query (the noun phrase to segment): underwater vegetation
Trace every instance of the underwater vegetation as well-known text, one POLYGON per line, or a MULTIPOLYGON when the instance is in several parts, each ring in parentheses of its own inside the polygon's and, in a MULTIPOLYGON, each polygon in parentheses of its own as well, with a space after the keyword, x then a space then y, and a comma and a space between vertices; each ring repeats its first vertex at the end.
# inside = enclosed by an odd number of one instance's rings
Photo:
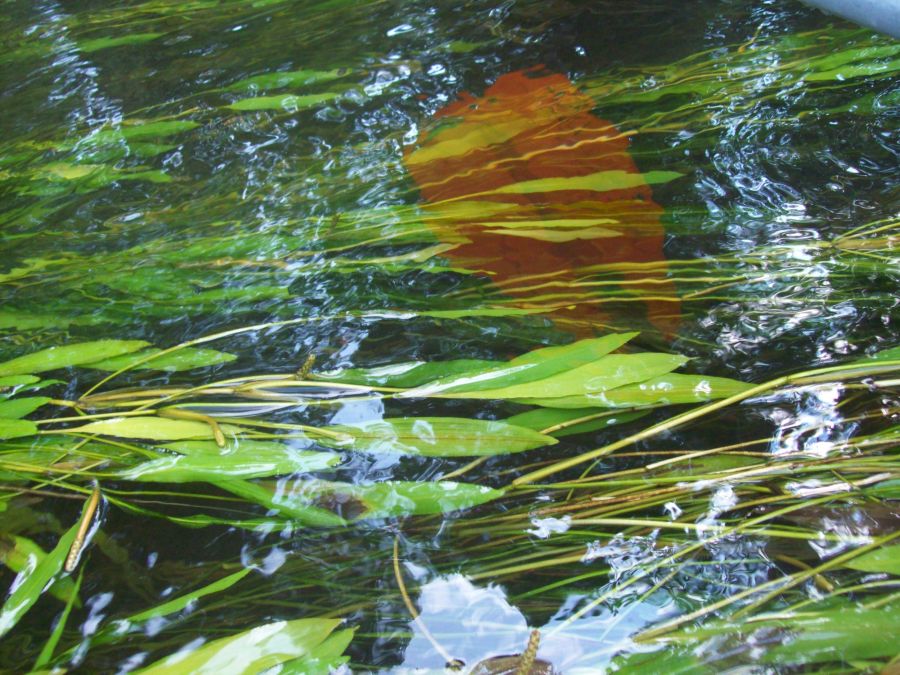
POLYGON ((438 4, 269 0, 153 1, 104 5, 12 4, 2 20, 0 169, 5 256, 0 272, 0 553, 4 593, 0 610, 0 669, 15 672, 410 672, 416 668, 474 673, 687 672, 889 672, 896 667, 900 585, 898 426, 896 85, 898 42, 771 3, 649 3, 636 10, 613 3, 438 4))

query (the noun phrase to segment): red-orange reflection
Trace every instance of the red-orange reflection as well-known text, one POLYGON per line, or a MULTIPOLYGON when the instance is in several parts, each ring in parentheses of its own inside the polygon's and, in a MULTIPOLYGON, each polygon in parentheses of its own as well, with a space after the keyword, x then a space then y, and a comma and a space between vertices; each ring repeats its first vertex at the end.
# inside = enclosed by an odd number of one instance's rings
MULTIPOLYGON (((458 265, 485 272, 508 298, 521 298, 517 305, 547 307, 554 315, 602 323, 604 296, 577 282, 590 282, 586 267, 612 263, 643 263, 663 260, 662 208, 653 201, 651 190, 628 152, 628 137, 610 123, 590 113, 595 104, 562 75, 519 71, 502 76, 480 98, 466 94, 437 113, 443 123, 419 137, 419 144, 405 155, 404 162, 420 190, 430 226, 445 240, 464 241, 447 255, 458 265)), ((649 320, 668 334, 676 326, 679 306, 673 285, 667 279, 664 266, 621 271, 622 291, 639 292, 649 320)))

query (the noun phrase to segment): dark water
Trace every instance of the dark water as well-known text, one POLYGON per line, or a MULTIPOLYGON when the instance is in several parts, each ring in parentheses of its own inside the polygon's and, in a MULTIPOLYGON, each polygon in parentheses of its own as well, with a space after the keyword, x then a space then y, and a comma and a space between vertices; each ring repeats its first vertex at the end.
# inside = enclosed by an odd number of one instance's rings
MULTIPOLYGON (((296 371, 312 353, 320 370, 463 358, 506 359, 531 349, 612 331, 641 330, 634 346, 692 356, 687 370, 757 383, 795 371, 843 363, 897 343, 897 56, 895 43, 792 2, 364 2, 161 0, 150 2, 5 2, 0 20, 0 166, 4 254, 0 269, 0 348, 5 359, 46 346, 102 338, 143 339, 164 347, 210 334, 270 322, 303 321, 235 334, 210 345, 239 358, 205 371, 121 377, 118 386, 200 383, 251 374, 296 371), (554 242, 488 233, 480 209, 444 224, 440 209, 464 200, 465 191, 431 197, 427 183, 449 175, 446 165, 417 170, 414 152, 435 147, 454 133, 445 111, 468 92, 473 110, 499 110, 499 119, 470 122, 488 137, 563 105, 572 127, 538 126, 531 147, 552 131, 568 145, 607 134, 596 161, 600 171, 673 172, 681 177, 619 191, 617 201, 637 202, 615 235, 554 242), (510 73, 532 82, 557 77, 555 93, 515 99, 510 73), (292 84, 246 78, 301 70, 315 73, 292 84), (244 99, 289 96, 258 110, 239 109, 244 99), (868 54, 827 67, 821 58, 869 49, 868 54), (657 100, 645 93, 668 81, 684 87, 657 100), (440 249, 456 236, 473 240, 461 247, 440 249), (615 265, 648 264, 624 273, 615 265)), ((636 633, 896 531, 897 464, 878 465, 892 489, 819 503, 775 524, 796 536, 737 535, 710 539, 691 566, 652 566, 705 537, 703 527, 728 526, 765 513, 767 498, 818 499, 830 480, 852 480, 830 465, 820 473, 709 480, 709 473, 738 465, 687 461, 661 484, 683 491, 642 497, 638 511, 627 506, 639 472, 601 486, 602 477, 680 452, 746 444, 749 461, 795 453, 819 461, 863 454, 853 439, 896 428, 896 381, 802 388, 771 394, 589 465, 598 482, 592 491, 528 490, 474 510, 445 515, 371 521, 338 530, 299 527, 201 484, 104 484, 132 509, 110 504, 84 573, 81 608, 74 608, 57 651, 59 666, 82 672, 127 672, 181 649, 279 619, 332 616, 356 628, 347 669, 438 672, 446 661, 403 605, 392 562, 397 540, 407 585, 428 629, 449 655, 471 666, 488 657, 523 652, 532 628, 542 631, 540 656, 564 673, 601 672, 613 663, 646 672, 675 672, 627 654, 689 654, 680 644, 637 644, 636 633), (255 571, 231 589, 116 641, 96 638, 110 623, 248 566, 255 571), (565 518, 674 520, 686 511, 692 531, 618 522, 571 524, 565 518), (189 529, 171 519, 200 513, 230 521, 265 519, 256 529, 219 525, 189 529)), ((49 486, 9 481, 3 529, 49 547, 77 516, 80 504, 49 486)), ((657 410, 628 426, 578 435, 525 455, 494 457, 466 474, 466 480, 496 487, 548 460, 590 450, 672 414, 657 410)), ((333 475, 348 481, 433 480, 464 466, 467 460, 351 455, 333 475)), ((720 635, 701 639, 684 672, 736 668, 815 669, 823 660, 765 660, 769 643, 735 645, 720 635)), ((0 643, 0 667, 13 673, 30 669, 63 605, 45 596, 0 643)), ((342 424, 401 413, 397 403, 376 399, 334 407, 298 406, 270 417, 276 422, 342 424)), ((773 612, 816 597, 846 611, 891 599, 897 588, 883 572, 879 590, 832 596, 811 582, 798 585, 768 608, 773 612)), ((511 411, 487 401, 415 402, 402 406, 402 415, 503 418, 511 411)), ((469 192, 506 185, 502 167, 530 150, 498 143, 502 153, 452 170, 478 176, 469 192)), ((507 201, 537 223, 572 217, 586 198, 574 189, 564 198, 507 201)), ((68 370, 57 398, 75 398, 100 377, 68 370)), ((886 654, 832 659, 835 672, 879 668, 886 654)), ((509 171, 517 182, 545 178, 548 164, 509 171)), ((553 169, 558 177, 586 158, 570 149, 553 169)), ((858 576, 832 579, 840 587, 861 583, 858 576)), ((578 479, 584 466, 553 479, 578 479)), ((304 477, 279 478, 286 490, 304 477)))

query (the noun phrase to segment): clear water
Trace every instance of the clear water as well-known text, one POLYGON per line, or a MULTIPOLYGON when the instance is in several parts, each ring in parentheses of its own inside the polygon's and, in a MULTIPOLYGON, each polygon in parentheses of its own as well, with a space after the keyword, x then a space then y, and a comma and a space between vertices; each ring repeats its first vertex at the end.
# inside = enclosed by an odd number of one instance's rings
MULTIPOLYGON (((0 269, 2 356, 8 359, 39 347, 101 337, 143 339, 162 347, 245 326, 305 318, 305 322, 238 333, 212 345, 239 358, 202 374, 124 375, 116 386, 153 386, 297 370, 312 353, 320 370, 463 358, 504 359, 537 347, 616 330, 639 330, 638 347, 688 354, 691 371, 754 381, 845 362, 896 344, 897 62, 875 50, 869 62, 887 65, 868 74, 814 81, 791 49, 801 40, 822 44, 815 57, 849 48, 879 50, 895 43, 792 2, 411 2, 160 0, 151 2, 5 2, 0 20, 0 165, 4 254, 0 269), (618 237, 555 245, 510 237, 492 263, 495 241, 465 219, 470 246, 415 255, 453 235, 424 216, 425 236, 409 237, 410 209, 434 206, 411 154, 443 137, 446 109, 468 92, 477 107, 506 106, 503 76, 558 77, 594 103, 583 114, 628 137, 623 156, 640 172, 677 172, 681 178, 652 185, 653 219, 618 237), (691 81, 689 57, 728 63, 705 90, 649 102, 615 95, 615 84, 635 79, 645 91, 675 72, 691 81), (331 74, 323 81, 281 86, 246 78, 301 69, 331 74), (98 139, 97 134, 150 122, 187 123, 179 131, 98 139), (660 263, 632 288, 599 263, 660 263), (290 95, 262 110, 229 108, 250 97, 290 95), (586 287, 540 286, 541 275, 586 287), (560 260, 559 274, 542 255, 567 250, 560 260), (839 240, 869 223, 872 236, 839 240)), ((899 408, 895 382, 798 388, 768 395, 590 464, 591 490, 525 490, 494 504, 447 515, 370 521, 337 530, 304 528, 275 519, 255 529, 221 525, 191 529, 165 518, 203 513, 231 521, 264 516, 264 511, 199 484, 143 486, 109 482, 109 493, 161 517, 109 505, 85 570, 81 598, 60 641, 61 665, 80 672, 128 672, 182 648, 280 619, 334 615, 358 629, 348 651, 353 672, 441 670, 450 656, 471 667, 490 656, 522 653, 532 629, 542 630, 540 657, 561 672, 601 672, 613 663, 658 672, 627 654, 690 652, 678 645, 637 643, 640 631, 798 569, 823 562, 897 528, 896 489, 815 503, 774 523, 794 538, 749 534, 715 537, 706 530, 763 514, 767 496, 817 500, 829 484, 820 472, 708 479, 709 473, 791 453, 823 460, 856 456, 855 438, 892 428, 899 408), (238 586, 116 642, 95 639, 104 626, 243 567, 255 570, 238 586), (745 451, 716 466, 717 455, 673 465, 666 491, 632 511, 627 496, 644 474, 624 472, 673 455, 741 444, 745 451), (422 618, 413 623, 392 567, 396 539, 406 584, 422 618), (706 537, 692 567, 653 566, 706 537), (696 525, 690 534, 649 524, 680 519, 696 525)), ((3 533, 27 534, 49 550, 81 504, 50 485, 26 493, 11 481, 3 533)), ((672 414, 658 410, 626 426, 576 435, 549 449, 492 458, 465 474, 467 480, 497 487, 551 459, 588 451, 672 414)), ((361 455, 349 457, 336 474, 345 481, 432 480, 463 467, 467 460, 361 455)), ((45 597, 0 644, 0 667, 12 672, 31 667, 63 605, 45 597)), ((701 642, 687 668, 814 669, 819 661, 766 661, 767 644, 733 644, 720 634, 701 642)), ((343 424, 398 413, 397 403, 370 400, 333 407, 298 406, 273 416, 274 421, 343 424)), ((500 403, 435 401, 406 403, 406 416, 505 417, 500 403)), ((76 397, 100 377, 69 370, 58 398, 76 397)), ((861 590, 848 607, 889 600, 896 588, 884 573, 878 591, 861 590)), ((812 581, 794 587, 771 612, 826 593, 812 581)), ((574 198, 535 207, 535 219, 553 220, 573 208, 574 198)), ((846 659, 837 654, 835 671, 875 668, 884 655, 846 659)), ((897 468, 884 460, 883 482, 895 481, 897 468)), ((829 465, 828 480, 846 480, 841 471, 829 465)), ((553 479, 577 480, 584 466, 553 479)))

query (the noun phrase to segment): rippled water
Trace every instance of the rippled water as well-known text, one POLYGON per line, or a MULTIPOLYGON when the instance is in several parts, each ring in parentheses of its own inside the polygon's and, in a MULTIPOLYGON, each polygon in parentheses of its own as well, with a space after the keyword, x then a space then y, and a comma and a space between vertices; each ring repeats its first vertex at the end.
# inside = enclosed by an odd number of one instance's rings
MULTIPOLYGON (((791 2, 385 2, 258 0, 124 2, 6 2, 0 22, 0 168, 4 241, 0 319, 4 360, 46 346, 100 338, 143 339, 162 347, 246 326, 294 321, 228 335, 211 345, 238 358, 199 373, 121 375, 116 386, 188 385, 262 373, 294 373, 314 354, 316 371, 464 358, 504 360, 532 349, 614 331, 641 331, 636 347, 690 355, 689 371, 759 382, 798 371, 846 363, 897 343, 897 43, 791 2), (509 185, 581 176, 593 162, 596 171, 644 174, 639 185, 619 185, 600 199, 571 183, 511 194, 509 185), (558 223, 570 217, 590 220, 590 233, 573 234, 558 223), (821 58, 852 51, 859 60, 826 65, 821 58), (496 202, 515 216, 496 216, 496 202)), ((345 669, 405 672, 522 653, 534 629, 542 635, 538 656, 564 674, 618 668, 643 672, 719 672, 732 668, 879 670, 888 652, 819 656, 779 625, 742 642, 736 629, 650 642, 637 639, 642 631, 835 557, 897 531, 896 379, 784 387, 552 478, 582 483, 515 491, 496 503, 450 514, 373 520, 334 530, 299 526, 201 484, 132 485, 111 480, 103 487, 134 509, 109 503, 54 663, 81 672, 128 672, 181 649, 277 620, 337 616, 356 629, 345 669), (254 571, 232 588, 115 641, 102 632, 114 622, 245 567, 254 571), (187 527, 178 518, 198 514, 258 524, 187 527), (786 514, 749 532, 723 530, 786 506, 786 514), (876 456, 860 441, 882 432, 876 456), (861 457, 871 469, 840 464, 861 457), (799 643, 800 656, 777 649, 799 643)), ((896 629, 896 575, 840 570, 797 582, 759 612, 798 612, 810 598, 844 612, 883 607, 896 629)), ((505 418, 508 406, 487 401, 393 401, 371 397, 337 406, 298 405, 270 416, 276 423, 351 424, 390 415, 505 418)), ((47 550, 78 515, 79 502, 52 482, 22 484, 6 475, 2 533, 32 537, 47 550)), ((596 448, 674 414, 655 410, 625 426, 596 430, 523 455, 495 456, 460 475, 496 488, 551 460, 596 448)), ((347 457, 334 474, 343 481, 431 481, 463 468, 469 460, 359 453, 347 457)), ((13 672, 33 665, 63 605, 45 596, 0 643, 0 666, 13 672)), ((75 398, 100 379, 94 372, 65 371, 55 398, 75 398)), ((688 622, 738 621, 744 601, 688 622)), ((279 477, 278 490, 301 490, 305 476, 279 477)))

